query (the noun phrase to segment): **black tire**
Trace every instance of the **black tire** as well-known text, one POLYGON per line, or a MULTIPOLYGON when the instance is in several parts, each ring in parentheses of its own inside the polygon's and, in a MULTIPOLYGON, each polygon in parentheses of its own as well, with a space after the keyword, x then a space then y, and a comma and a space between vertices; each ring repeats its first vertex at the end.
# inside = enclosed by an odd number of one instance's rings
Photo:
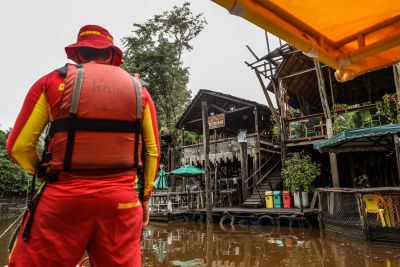
POLYGON ((274 218, 268 215, 264 215, 260 217, 257 222, 259 225, 263 225, 268 226, 268 225, 272 226, 276 225, 275 224, 274 218), (269 222, 270 224, 267 223, 269 222))
POLYGON ((227 214, 225 216, 224 214, 221 218, 219 224, 220 222, 220 225, 228 224, 233 225, 235 221, 235 217, 233 215, 227 214))

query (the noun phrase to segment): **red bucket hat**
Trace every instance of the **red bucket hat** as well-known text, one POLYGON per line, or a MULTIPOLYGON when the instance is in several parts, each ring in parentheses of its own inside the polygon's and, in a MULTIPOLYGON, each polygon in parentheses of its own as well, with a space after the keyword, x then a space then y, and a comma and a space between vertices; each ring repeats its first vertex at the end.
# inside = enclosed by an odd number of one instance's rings
POLYGON ((111 48, 114 52, 114 58, 111 64, 118 66, 123 63, 122 56, 122 51, 118 47, 114 46, 113 42, 113 38, 109 32, 101 26, 95 25, 84 25, 80 30, 77 38, 77 42, 66 47, 65 48, 66 53, 68 58, 78 63, 78 58, 76 54, 76 48, 83 47, 87 47, 100 49, 111 48))

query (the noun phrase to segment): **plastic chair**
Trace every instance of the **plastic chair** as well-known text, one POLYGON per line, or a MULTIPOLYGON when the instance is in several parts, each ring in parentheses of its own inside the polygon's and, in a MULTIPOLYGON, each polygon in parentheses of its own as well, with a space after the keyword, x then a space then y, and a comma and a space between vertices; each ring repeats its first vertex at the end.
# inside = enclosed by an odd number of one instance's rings
POLYGON ((317 133, 313 127, 308 127, 307 125, 303 125, 305 134, 305 137, 316 136, 317 136, 317 133))
POLYGON ((381 124, 379 116, 375 116, 371 115, 370 111, 368 110, 363 110, 365 111, 360 111, 360 115, 362 120, 363 127, 368 127, 376 125, 381 125, 381 124))
POLYGON ((384 215, 385 210, 384 208, 380 208, 380 206, 384 206, 385 202, 383 198, 379 196, 370 194, 365 194, 367 195, 363 195, 363 199, 366 206, 365 211, 368 215, 368 213, 379 214, 382 224, 383 227, 386 227, 386 221, 384 215))

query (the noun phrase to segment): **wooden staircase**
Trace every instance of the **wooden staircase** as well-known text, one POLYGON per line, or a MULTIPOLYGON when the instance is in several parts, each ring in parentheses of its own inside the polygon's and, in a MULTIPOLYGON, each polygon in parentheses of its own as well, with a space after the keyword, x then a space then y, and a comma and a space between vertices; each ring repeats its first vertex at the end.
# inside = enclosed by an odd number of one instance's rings
POLYGON ((282 181, 281 170, 282 168, 280 160, 277 160, 266 173, 262 174, 261 178, 254 187, 252 195, 246 199, 242 206, 245 207, 260 208, 265 206, 265 191, 282 190, 282 181))

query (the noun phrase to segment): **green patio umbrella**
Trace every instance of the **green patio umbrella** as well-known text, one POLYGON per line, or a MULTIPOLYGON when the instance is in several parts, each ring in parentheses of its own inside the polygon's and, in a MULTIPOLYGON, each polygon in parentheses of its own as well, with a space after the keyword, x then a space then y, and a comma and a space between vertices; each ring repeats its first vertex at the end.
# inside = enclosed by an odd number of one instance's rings
POLYGON ((206 172, 203 170, 198 168, 191 165, 184 165, 179 168, 172 171, 169 173, 175 175, 187 177, 194 177, 199 176, 204 174, 206 172))
POLYGON ((162 168, 158 173, 156 181, 154 186, 155 186, 156 189, 168 189, 168 185, 167 178, 168 175, 162 168))

